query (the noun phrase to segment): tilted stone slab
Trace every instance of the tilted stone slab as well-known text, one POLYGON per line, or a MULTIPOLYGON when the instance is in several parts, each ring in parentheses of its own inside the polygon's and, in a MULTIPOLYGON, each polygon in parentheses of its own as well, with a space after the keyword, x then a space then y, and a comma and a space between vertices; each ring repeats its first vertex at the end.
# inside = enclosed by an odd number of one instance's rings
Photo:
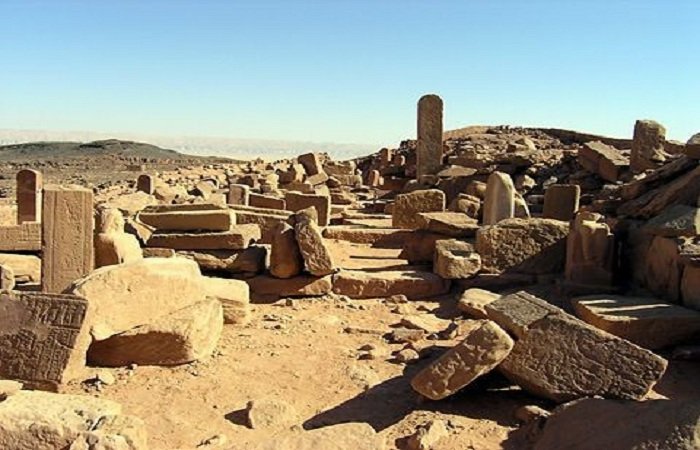
POLYGON ((6 252, 21 251, 40 251, 42 247, 42 223, 37 223, 28 222, 20 225, 6 226, 0 227, 0 251, 6 252))
POLYGON ((249 245, 259 240, 261 236, 260 227, 254 224, 234 225, 230 230, 225 232, 188 234, 182 233, 154 233, 147 242, 147 246, 169 248, 177 250, 238 250, 248 248, 249 245))
POLYGON ((325 242, 318 225, 301 211, 296 214, 295 235, 304 263, 306 270, 311 274, 317 276, 324 276, 333 273, 335 269, 333 258, 325 242))
POLYGON ((493 321, 485 320, 475 320, 468 323, 464 330, 464 340, 446 352, 416 375, 411 382, 412 388, 424 396, 433 400, 438 400, 453 394, 480 376, 491 371, 507 357, 513 347, 514 343, 510 336, 493 321))
POLYGON ((511 352, 498 368, 503 374, 529 392, 559 402, 563 402, 582 397, 601 396, 606 398, 639 400, 645 397, 664 373, 667 365, 666 360, 636 345, 591 326, 577 319, 560 314, 554 314, 531 323, 527 328, 525 335, 517 341, 511 352))
MULTIPOLYGON (((185 257, 194 260, 199 266, 202 271, 212 272, 241 273, 259 273, 264 271, 266 267, 266 261, 269 251, 263 246, 254 245, 242 250, 178 250, 177 255, 185 257)), ((151 250, 160 250, 173 251, 172 249, 148 249, 151 250)))
POLYGON ((526 334, 528 327, 533 323, 543 318, 553 315, 567 315, 563 310, 525 291, 520 291, 515 293, 498 297, 489 302, 486 302, 482 307, 485 313, 486 317, 494 321, 510 333, 519 338, 523 338, 526 334))
POLYGON ((84 298, 72 295, 6 291, 0 294, 0 378, 15 379, 20 380, 33 387, 53 390, 56 386, 79 376, 85 365, 85 356, 90 340, 88 325, 89 315, 88 303, 84 298))
POLYGON ((193 211, 170 211, 150 213, 151 212, 143 212, 138 215, 138 220, 147 225, 159 231, 228 231, 236 222, 235 212, 226 210, 195 210, 193 211))

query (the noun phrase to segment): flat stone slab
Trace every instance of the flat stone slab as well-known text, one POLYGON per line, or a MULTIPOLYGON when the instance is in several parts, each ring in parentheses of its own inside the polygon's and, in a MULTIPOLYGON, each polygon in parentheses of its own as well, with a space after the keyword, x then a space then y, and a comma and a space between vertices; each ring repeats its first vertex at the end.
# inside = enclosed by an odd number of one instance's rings
POLYGON ((471 218, 466 214, 458 212, 449 212, 434 212, 418 213, 417 218, 418 228, 453 237, 471 237, 475 236, 479 226, 476 219, 471 218))
POLYGON ((302 275, 286 279, 275 278, 267 275, 262 275, 255 277, 246 279, 251 292, 260 295, 270 295, 282 297, 309 297, 320 296, 328 294, 332 291, 332 276, 317 277, 302 275))
POLYGON ((528 328, 531 324, 541 319, 551 315, 567 315, 564 311, 540 298, 524 291, 520 291, 515 293, 498 297, 489 302, 484 302, 482 308, 485 313, 486 317, 494 321, 506 330, 518 338, 524 338, 528 328))
POLYGON ((371 298, 386 297, 398 294, 402 294, 415 299, 442 295, 449 291, 449 280, 445 280, 433 273, 413 270, 365 272, 364 271, 344 270, 334 276, 333 290, 336 294, 345 295, 352 298, 371 298))
POLYGON ((611 295, 593 295, 575 298, 572 302, 577 316, 589 324, 649 349, 657 349, 682 343, 700 334, 700 312, 685 308, 677 305, 666 303, 654 298, 630 297, 611 295))
POLYGON ((138 215, 138 220, 158 231, 228 231, 236 222, 235 212, 227 210, 194 210, 192 211, 175 211, 153 212, 143 212, 138 215))
POLYGON ((507 357, 513 347, 514 343, 510 336, 493 321, 485 320, 475 320, 470 322, 464 328, 464 340, 438 358, 426 367, 413 378, 411 382, 412 388, 422 395, 433 400, 439 400, 453 394, 467 385, 480 376, 491 371, 507 357))
POLYGON ((34 387, 51 389, 80 375, 81 370, 85 365, 85 356, 90 340, 88 325, 88 303, 84 298, 72 295, 6 291, 0 294, 0 378, 20 380, 34 387))
POLYGON ((182 233, 154 233, 147 242, 147 246, 152 247, 160 247, 169 248, 177 250, 225 250, 223 249, 236 250, 245 249, 251 244, 259 240, 261 236, 260 227, 254 224, 235 225, 227 232, 210 233, 186 234, 182 233))
POLYGON ((4 226, 0 227, 0 251, 6 252, 21 251, 40 251, 42 247, 42 223, 30 223, 12 226, 4 226))
MULTIPOLYGON (((181 250, 177 251, 177 255, 185 257, 194 260, 199 266, 202 271, 219 272, 224 272, 237 274, 242 273, 259 273, 264 271, 266 267, 266 260, 269 252, 265 246, 254 245, 242 250, 181 250)), ((156 250, 165 250, 172 251, 172 249, 153 249, 156 250)))

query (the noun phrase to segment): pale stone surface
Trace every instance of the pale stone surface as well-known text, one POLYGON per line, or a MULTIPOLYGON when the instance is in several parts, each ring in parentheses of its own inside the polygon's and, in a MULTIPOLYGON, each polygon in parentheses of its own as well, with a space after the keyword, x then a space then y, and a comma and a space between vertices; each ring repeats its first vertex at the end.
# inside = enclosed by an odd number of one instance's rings
POLYGON ((639 400, 645 397, 664 373, 667 363, 664 359, 631 343, 563 314, 553 314, 529 324, 524 337, 516 341, 512 351, 499 367, 504 375, 531 393, 559 402, 590 396, 601 396, 606 398, 639 400))
POLYGON ((640 450, 654 449, 693 450, 700 448, 700 403, 693 399, 649 400, 643 402, 625 401, 616 401, 590 398, 578 400, 559 406, 548 419, 541 435, 534 445, 534 450, 558 450, 568 448, 580 450, 621 449, 640 450))
POLYGON ((481 208, 481 200, 475 196, 467 194, 460 194, 449 204, 449 209, 453 211, 462 213, 473 219, 477 220, 480 218, 481 208))
POLYGON ((450 435, 443 420, 430 420, 429 422, 418 427, 418 429, 407 440, 407 450, 431 450, 435 448, 441 440, 450 435))
POLYGON ((42 210, 42 201, 43 177, 41 173, 35 170, 27 169, 22 169, 16 174, 17 194, 17 224, 21 224, 27 222, 41 222, 42 210))
POLYGON ((43 216, 42 263, 42 290, 46 292, 59 293, 64 291, 73 281, 86 275, 94 268, 93 219, 93 191, 83 188, 71 188, 56 186, 45 187, 43 199, 43 216))
POLYGON ((575 298, 572 301, 577 316, 586 322, 596 327, 641 346, 653 350, 683 343, 695 336, 700 336, 700 312, 695 311, 675 305, 666 303, 654 298, 630 297, 611 295, 593 295, 575 298))
POLYGON ((520 339, 525 337, 529 326, 534 322, 552 315, 560 315, 565 314, 563 310, 525 291, 519 291, 514 293, 498 297, 489 302, 484 302, 483 309, 487 318, 492 320, 511 334, 520 339))
POLYGON ((289 278, 299 275, 302 271, 304 267, 304 260, 300 251, 299 245, 297 242, 294 228, 286 223, 280 223, 275 231, 271 247, 270 264, 270 272, 274 277, 281 278, 289 278))
POLYGON ((141 325, 203 300, 205 296, 205 290, 199 268, 195 262, 185 258, 146 258, 139 261, 120 265, 108 266, 96 270, 84 278, 78 280, 72 285, 70 292, 82 296, 87 299, 94 311, 94 319, 91 332, 95 339, 101 340, 141 325))
POLYGON ((321 195, 297 193, 298 192, 287 192, 285 195, 286 209, 295 212, 311 207, 316 209, 318 217, 318 225, 322 227, 329 225, 330 219, 331 200, 329 196, 321 195))
POLYGON ((286 209, 286 203, 285 199, 284 199, 269 195, 263 195, 255 193, 249 193, 249 206, 259 208, 265 209, 282 210, 286 209))
POLYGON ((494 172, 488 177, 486 188, 483 209, 483 224, 488 225, 495 224, 502 220, 514 217, 515 209, 514 201, 515 195, 515 189, 511 177, 507 174, 499 172, 494 172))
POLYGON ((207 297, 216 299, 221 303, 223 310, 224 323, 243 325, 248 323, 251 317, 250 306, 250 291, 249 286, 245 281, 239 280, 208 277, 204 277, 204 286, 207 297))
POLYGON ((650 120, 639 120, 635 122, 630 161, 630 165, 633 172, 637 173, 656 168, 667 159, 667 155, 664 150, 666 129, 657 122, 650 120))
POLYGON ((695 236, 700 234, 700 208, 696 206, 692 206, 679 204, 669 206, 658 215, 646 222, 642 229, 644 231, 655 235, 668 237, 687 236, 695 236))
POLYGON ((295 214, 296 221, 295 226, 295 235, 304 263, 305 269, 311 274, 317 276, 324 276, 333 273, 335 269, 334 263, 330 252, 325 242, 318 225, 302 210, 295 214))
POLYGON ((285 279, 275 278, 264 275, 246 279, 251 291, 260 295, 270 295, 282 297, 308 297, 321 296, 332 292, 332 275, 321 277, 307 276, 303 275, 285 279))
POLYGON ((474 250, 471 244, 457 240, 440 240, 436 242, 433 269, 435 273, 446 279, 466 279, 476 274, 481 269, 481 257, 474 250))
POLYGON ((488 317, 484 306, 500 298, 500 295, 487 290, 476 288, 471 288, 465 290, 458 301, 457 308, 474 319, 485 319, 488 317))
POLYGON ((218 299, 209 298, 159 318, 152 322, 137 327, 92 344, 88 352, 88 359, 91 363, 111 367, 125 366, 134 363, 141 365, 174 365, 183 364, 202 359, 211 355, 217 344, 221 334, 224 321, 222 305, 218 299))
POLYGON ((27 251, 31 251, 35 252, 42 249, 42 224, 35 222, 26 222, 22 224, 14 226, 0 226, 0 251, 4 252, 27 251))
POLYGON ((625 170, 629 168, 629 159, 614 147, 605 144, 599 141, 587 142, 579 149, 578 156, 578 163, 587 170, 596 174, 605 180, 614 183, 618 181, 625 170))
POLYGON ((20 380, 39 388, 53 388, 79 376, 85 364, 85 354, 90 341, 89 331, 90 313, 88 302, 83 298, 71 295, 8 291, 0 293, 0 377, 20 380))
POLYGON ((334 276, 333 285, 333 291, 338 294, 345 295, 352 298, 367 298, 386 297, 398 294, 403 294, 413 299, 444 295, 449 289, 449 280, 445 280, 432 273, 412 270, 367 272, 348 270, 343 270, 334 276))
POLYGON ((15 283, 15 274, 13 269, 9 266, 0 264, 0 290, 10 290, 14 289, 15 283))
POLYGON ((418 103, 417 119, 416 166, 416 175, 417 179, 424 175, 433 175, 438 173, 442 167, 443 147, 442 141, 443 127, 443 104, 442 100, 439 96, 432 94, 422 96, 418 103))
POLYGON ((236 224, 236 217, 233 211, 217 209, 219 210, 166 211, 162 212, 142 212, 136 217, 139 221, 149 226, 158 231, 226 231, 230 230, 232 226, 236 224))
POLYGON ((100 232, 95 235, 94 248, 95 246, 95 267, 100 267, 128 262, 137 261, 143 258, 143 254, 138 241, 135 236, 124 232, 125 222, 121 212, 116 209, 107 208, 103 209, 99 212, 98 228, 100 232))
POLYGON ((567 239, 565 274, 567 280, 578 284, 604 286, 611 285, 613 281, 615 262, 615 239, 608 226, 601 215, 588 212, 580 212, 576 216, 571 226, 567 239))
POLYGON ((470 322, 463 330, 464 340, 446 352, 416 375, 411 382, 412 388, 424 396, 434 400, 442 399, 453 394, 467 385, 480 376, 491 371, 507 357, 513 347, 514 343, 510 336, 494 322, 489 320, 476 320, 470 322))
POLYGON ((545 192, 544 201, 543 217, 559 220, 568 221, 572 219, 579 208, 580 190, 580 186, 576 185, 561 185, 555 184, 548 187, 545 192))
POLYGON ((243 224, 232 226, 230 230, 225 232, 188 234, 182 233, 154 233, 147 242, 147 246, 171 248, 177 250, 239 250, 247 248, 252 244, 260 239, 261 235, 261 231, 259 226, 255 224, 243 224))
POLYGON ((474 237, 479 227, 476 219, 470 217, 466 214, 458 212, 429 212, 427 213, 417 213, 417 224, 419 228, 436 233, 442 234, 453 237, 474 237))
POLYGON ((436 189, 430 189, 428 190, 422 190, 404 194, 397 195, 392 213, 392 223, 395 228, 411 229, 420 228, 418 217, 418 213, 425 212, 441 212, 445 210, 445 193, 436 189))
POLYGON ((15 277, 15 281, 19 283, 36 283, 40 281, 41 259, 34 255, 18 254, 4 253, 0 253, 0 265, 9 267, 13 270, 15 277))
POLYGON ((227 196, 227 204, 232 205, 248 205, 249 203, 250 187, 246 185, 240 184, 229 184, 229 190, 227 196))
POLYGON ((266 442, 254 448, 254 450, 343 450, 385 450, 384 439, 376 433, 368 423, 345 423, 307 431, 290 431, 274 435, 266 442))
POLYGON ((515 218, 502 221, 495 225, 483 227, 477 232, 476 249, 482 259, 482 268, 485 272, 498 273, 506 271, 512 271, 524 273, 551 273, 560 271, 564 265, 566 254, 566 246, 565 239, 568 235, 569 223, 552 219, 521 219, 515 218))

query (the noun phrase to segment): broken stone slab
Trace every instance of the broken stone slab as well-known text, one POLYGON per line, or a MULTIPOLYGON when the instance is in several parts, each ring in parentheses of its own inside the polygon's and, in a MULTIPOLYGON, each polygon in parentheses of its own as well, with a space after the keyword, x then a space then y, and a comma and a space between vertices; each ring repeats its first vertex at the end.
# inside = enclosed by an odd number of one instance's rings
POLYGON ((88 360, 93 364, 110 367, 126 366, 133 363, 140 365, 162 365, 166 366, 183 364, 202 359, 211 355, 217 344, 223 328, 224 320, 221 302, 215 298, 207 299, 159 318, 152 322, 96 342, 91 345, 88 352, 88 360))
POLYGON ((576 185, 555 184, 547 187, 544 198, 543 217, 548 218, 565 221, 571 220, 575 215, 579 208, 580 186, 576 185))
POLYGON ((473 320, 464 329, 464 340, 446 352, 416 375, 411 382, 411 387, 422 395, 433 400, 440 400, 453 394, 467 385, 480 376, 491 371, 505 359, 513 347, 514 343, 510 336, 494 322, 489 320, 473 320))
POLYGON ((137 262, 100 268, 85 277, 74 282, 69 292, 84 297, 94 311, 91 333, 96 340, 103 340, 115 334, 124 332, 140 325, 149 323, 161 317, 203 300, 205 296, 203 281, 198 265, 189 259, 177 258, 147 258, 137 262))
POLYGON ((696 336, 700 336, 700 312, 689 309, 676 305, 666 303, 654 298, 630 297, 611 295, 592 295, 572 299, 573 306, 578 317, 591 325, 634 343, 642 347, 654 350, 683 343, 696 336))
POLYGON ((295 214, 295 235, 304 263, 305 269, 311 274, 317 276, 324 276, 333 273, 335 269, 334 261, 321 233, 319 226, 302 210, 295 214))
POLYGON ((668 155, 664 150, 666 129, 660 124, 651 120, 637 120, 635 124, 630 159, 630 167, 634 173, 640 173, 650 169, 654 169, 663 163, 667 159, 668 155))
POLYGON ((475 319, 486 319, 488 316, 485 310, 485 306, 501 297, 500 295, 484 289, 475 288, 471 288, 465 290, 458 301, 457 308, 471 317, 475 319))
POLYGON ((298 243, 296 239, 295 228, 286 223, 279 223, 273 237, 270 258, 270 272, 274 277, 281 278, 290 278, 299 275, 304 268, 304 260, 298 243))
MULTIPOLYGON (((446 239, 444 235, 422 230, 414 230, 410 236, 412 238, 404 240, 402 244, 402 250, 399 257, 407 260, 412 264, 433 263, 435 259, 435 249, 438 242, 446 239)), ((464 244, 471 245, 469 242, 464 241, 464 244)))
POLYGON ((412 239, 416 230, 406 230, 391 228, 366 228, 355 226, 330 226, 323 229, 323 236, 328 239, 332 239, 350 242, 360 244, 371 244, 376 247, 389 248, 401 248, 404 244, 412 239))
POLYGON ((273 435, 265 442, 257 446, 253 450, 332 450, 385 450, 384 440, 368 423, 344 423, 306 431, 286 431, 273 435))
POLYGON ((244 325, 249 322, 251 317, 250 305, 250 290, 249 286, 245 281, 239 280, 208 277, 204 277, 204 285, 207 297, 216 299, 221 303, 223 310, 224 324, 231 324, 244 325))
POLYGON ((41 261, 39 257, 34 255, 20 254, 0 253, 0 265, 10 267, 14 273, 16 283, 38 283, 40 279, 41 261))
POLYGON ((5 291, 0 294, 0 377, 19 380, 32 387, 42 389, 55 390, 57 386, 80 376, 85 366, 85 355, 90 342, 89 327, 91 312, 90 306, 84 298, 72 295, 25 292, 5 291))
POLYGON ((474 248, 471 244, 457 240, 440 240, 436 242, 434 264, 433 269, 435 273, 446 279, 466 279, 476 274, 481 268, 481 258, 478 253, 474 252, 474 248))
POLYGON ((498 368, 503 374, 529 392, 558 402, 563 402, 583 397, 600 396, 607 398, 640 400, 646 396, 664 373, 667 365, 666 360, 636 345, 598 329, 565 314, 560 313, 550 315, 529 324, 523 337, 517 340, 511 352, 498 368))
POLYGON ((179 233, 154 233, 147 242, 147 246, 169 248, 177 250, 239 250, 247 248, 252 244, 259 240, 261 236, 260 227, 253 224, 233 225, 230 230, 225 232, 189 234, 179 233))
POLYGON ((444 192, 436 189, 429 189, 427 190, 421 190, 409 193, 397 195, 395 201, 392 213, 392 224, 394 228, 411 229, 420 228, 419 224, 418 213, 425 212, 441 212, 445 210, 445 204, 446 200, 444 192))
POLYGON ((406 314, 401 318, 400 325, 409 329, 415 329, 422 330, 429 334, 436 334, 441 332, 449 326, 451 322, 445 319, 441 319, 431 314, 406 314))
POLYGON ((108 428, 112 442, 122 441, 123 446, 109 448, 130 449, 145 449, 145 439, 133 441, 134 436, 145 436, 145 425, 139 419, 130 420, 130 428, 114 427, 104 427, 105 422, 114 422, 114 417, 125 418, 132 416, 121 416, 122 408, 117 402, 86 395, 69 395, 35 391, 21 391, 0 403, 0 448, 11 450, 29 449, 38 450, 73 449, 72 445, 86 434, 96 430, 108 428), (126 446, 130 440, 133 446, 126 446))
POLYGON ((550 219, 533 218, 527 219, 514 218, 501 221, 497 224, 483 227, 477 232, 476 245, 476 250, 482 258, 482 271, 490 273, 500 273, 508 271, 537 274, 560 272, 564 267, 566 252, 566 240, 569 230, 569 223, 550 219))
POLYGON ((264 244, 271 244, 274 238, 275 230, 281 223, 287 223, 293 226, 294 220, 293 215, 288 211, 269 210, 273 212, 260 212, 266 210, 258 208, 247 210, 237 209, 240 207, 236 207, 236 212, 237 222, 239 225, 248 224, 254 224, 260 227, 261 236, 258 242, 264 244))
MULTIPOLYGON (((199 266, 202 272, 223 272, 235 274, 248 273, 261 273, 267 268, 268 249, 264 246, 257 245, 253 245, 243 250, 178 250, 177 255, 194 260, 199 266)), ((159 250, 174 251, 171 249, 154 249, 153 250, 159 250)))
POLYGON ((479 228, 477 221, 465 214, 458 212, 449 212, 442 212, 418 213, 417 218, 418 228, 443 235, 454 237, 471 237, 475 236, 476 232, 479 228))
POLYGON ((158 231, 184 231, 188 232, 199 231, 207 232, 228 231, 232 226, 236 224, 236 217, 234 211, 218 209, 219 210, 195 210, 175 211, 153 212, 141 212, 136 219, 158 231))
POLYGON ((332 292, 332 276, 316 277, 303 275, 285 279, 276 278, 265 275, 261 275, 256 277, 246 279, 252 293, 263 296, 292 297, 309 297, 322 296, 332 292))
POLYGON ((413 270, 367 272, 356 270, 343 270, 334 276, 333 285, 333 292, 340 295, 345 295, 351 298, 372 298, 387 297, 399 294, 403 294, 412 299, 440 296, 448 292, 450 283, 446 280, 435 274, 428 272, 413 270))
POLYGON ((658 215, 647 221, 641 229, 645 232, 659 236, 671 237, 686 236, 695 236, 700 234, 700 207, 679 204, 669 206, 658 215))
POLYGON ((133 216, 150 206, 157 205, 158 201, 154 195, 150 195, 140 191, 132 193, 118 196, 108 201, 106 206, 120 210, 123 213, 128 216, 133 216))
POLYGON ((574 401, 557 407, 548 418, 541 434, 535 443, 534 450, 556 450, 570 448, 581 450, 622 449, 657 449, 692 450, 700 448, 700 403, 692 399, 652 400, 641 402, 608 400, 595 398, 588 398, 574 401), (624 424, 624 426, 610 426, 613 424, 624 424))
POLYGON ((613 146, 607 145, 599 141, 586 142, 579 150, 578 155, 578 163, 587 170, 596 174, 605 180, 614 183, 618 181, 625 170, 629 169, 629 159, 613 146))

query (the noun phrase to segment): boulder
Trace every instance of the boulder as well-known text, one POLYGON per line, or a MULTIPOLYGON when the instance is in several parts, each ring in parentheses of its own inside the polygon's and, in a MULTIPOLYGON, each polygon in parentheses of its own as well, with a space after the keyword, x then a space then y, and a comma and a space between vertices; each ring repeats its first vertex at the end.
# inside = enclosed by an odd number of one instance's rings
POLYGON ((431 212, 427 213, 418 213, 417 218, 417 224, 418 228, 431 232, 453 237, 471 237, 475 236, 476 232, 479 228, 477 221, 466 214, 458 212, 431 212))
POLYGON ((488 317, 484 306, 500 298, 500 295, 483 289, 475 288, 471 288, 465 290, 458 301, 457 308, 471 317, 475 319, 484 319, 488 317))
POLYGON ((297 413, 294 407, 288 403, 284 401, 268 398, 249 401, 246 408, 246 417, 248 426, 253 429, 266 429, 280 427, 289 427, 295 424, 298 419, 297 413))

